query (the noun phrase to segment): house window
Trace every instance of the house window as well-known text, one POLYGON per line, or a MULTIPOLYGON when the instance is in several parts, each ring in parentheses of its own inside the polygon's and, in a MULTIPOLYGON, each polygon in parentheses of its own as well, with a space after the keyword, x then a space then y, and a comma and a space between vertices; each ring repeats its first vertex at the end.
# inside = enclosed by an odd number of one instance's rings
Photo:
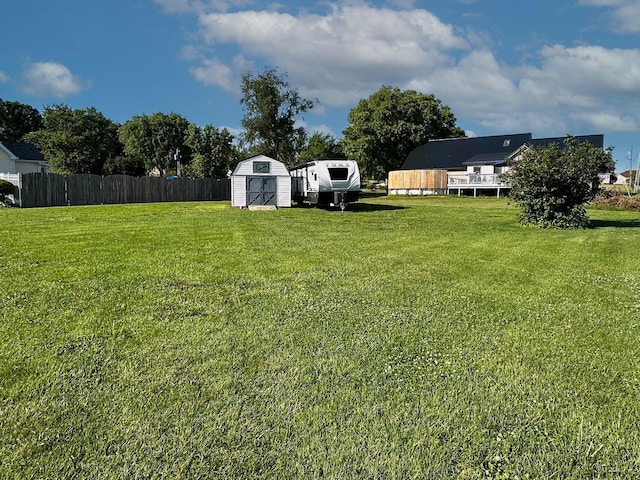
POLYGON ((270 162, 262 162, 256 161, 254 162, 253 163, 253 173, 269 173, 270 171, 270 162))
POLYGON ((503 147, 509 147, 510 145, 510 143, 511 139, 505 139, 503 142, 503 147))
POLYGON ((476 174, 480 174, 481 172, 481 167, 473 167, 473 173, 476 174))

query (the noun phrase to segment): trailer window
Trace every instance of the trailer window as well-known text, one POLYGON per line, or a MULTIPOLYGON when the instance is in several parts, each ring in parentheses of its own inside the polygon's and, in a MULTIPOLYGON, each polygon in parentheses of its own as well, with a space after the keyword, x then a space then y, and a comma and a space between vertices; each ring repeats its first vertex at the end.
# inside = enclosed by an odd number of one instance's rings
POLYGON ((331 180, 347 180, 348 176, 348 168, 328 168, 331 180))

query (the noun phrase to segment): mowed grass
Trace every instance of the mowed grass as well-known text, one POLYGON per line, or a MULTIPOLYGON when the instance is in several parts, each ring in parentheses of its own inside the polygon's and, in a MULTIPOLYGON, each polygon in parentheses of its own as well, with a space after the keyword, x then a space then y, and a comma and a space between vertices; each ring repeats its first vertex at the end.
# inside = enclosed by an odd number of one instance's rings
POLYGON ((594 228, 581 231, 548 231, 518 226, 516 208, 499 199, 367 197, 347 212, 294 208, 268 212, 232 209, 227 202, 0 210, 0 275, 0 478, 458 478, 640 478, 640 223, 637 213, 612 210, 589 210, 594 228))

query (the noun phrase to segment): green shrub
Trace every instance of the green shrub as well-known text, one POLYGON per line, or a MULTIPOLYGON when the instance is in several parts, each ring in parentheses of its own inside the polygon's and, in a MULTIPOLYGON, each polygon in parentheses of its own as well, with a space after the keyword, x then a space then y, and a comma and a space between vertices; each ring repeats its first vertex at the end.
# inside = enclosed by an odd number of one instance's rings
POLYGON ((586 228, 589 222, 584 205, 594 199, 600 189, 599 173, 611 171, 613 164, 610 151, 604 151, 587 142, 579 143, 575 137, 567 136, 563 146, 553 143, 544 147, 528 147, 518 156, 510 162, 510 169, 505 175, 512 187, 510 195, 520 207, 522 212, 520 218, 521 224, 549 228, 586 228))
POLYGON ((15 191, 15 187, 11 182, 4 180, 0 179, 0 203, 5 204, 7 203, 6 195, 13 195, 15 191))

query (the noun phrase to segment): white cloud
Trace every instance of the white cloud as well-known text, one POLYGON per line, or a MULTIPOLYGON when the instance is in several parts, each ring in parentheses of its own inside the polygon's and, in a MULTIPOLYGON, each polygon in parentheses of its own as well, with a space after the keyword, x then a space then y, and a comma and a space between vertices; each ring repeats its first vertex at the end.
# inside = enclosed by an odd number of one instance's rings
POLYGON ((637 113, 640 108, 640 100, 637 95, 637 87, 640 83, 640 50, 608 49, 591 46, 568 48, 557 45, 543 48, 539 53, 542 65, 513 68, 499 65, 490 52, 472 52, 452 68, 439 70, 427 78, 423 86, 437 92, 460 117, 473 120, 493 131, 511 131, 530 130, 551 135, 576 131, 632 131, 640 127, 637 113))
POLYGON ((414 7, 415 1, 416 0, 389 0, 389 4, 400 8, 409 9, 414 7))
POLYGON ((594 131, 600 132, 605 131, 636 131, 639 126, 637 120, 628 115, 621 115, 616 112, 579 112, 571 115, 572 122, 582 125, 590 125, 594 131))
POLYGON ((271 11, 247 11, 228 14, 217 13, 200 15, 203 39, 211 45, 236 44, 244 53, 264 59, 269 64, 277 65, 289 73, 304 95, 321 98, 323 105, 343 105, 370 93, 384 83, 398 83, 403 79, 447 61, 446 51, 467 48, 467 43, 452 27, 425 10, 402 10, 378 9, 365 5, 333 6, 327 15, 302 13, 297 16, 271 11))
POLYGON ((73 75, 67 67, 59 63, 51 62, 36 62, 28 65, 23 74, 25 83, 22 88, 24 92, 30 95, 35 96, 63 98, 69 95, 73 95, 78 93, 86 87, 79 78, 73 75))
POLYGON ((231 68, 221 62, 216 58, 210 60, 204 59, 200 67, 192 67, 189 71, 197 80, 205 85, 217 86, 226 91, 233 91, 237 89, 234 74, 231 68))
MULTIPOLYGON (((519 66, 501 63, 489 48, 494 42, 472 31, 464 36, 453 26, 442 22, 434 15, 424 9, 398 10, 371 7, 365 2, 354 1, 343 5, 332 5, 324 15, 303 11, 295 14, 273 11, 248 11, 200 14, 201 35, 208 48, 214 47, 218 55, 212 59, 204 57, 202 47, 198 52, 199 65, 189 69, 198 81, 237 93, 240 83, 240 75, 254 66, 251 60, 276 66, 288 73, 290 82, 307 98, 318 98, 322 104, 313 112, 319 114, 328 107, 349 107, 376 91, 384 84, 431 93, 451 107, 460 122, 472 122, 491 132, 509 132, 530 131, 540 135, 562 135, 571 132, 629 131, 640 127, 637 87, 640 83, 640 49, 614 49, 590 45, 575 47, 552 45, 528 55, 519 66), (223 61, 223 52, 228 45, 242 52, 230 62, 223 61)), ((622 7, 626 0, 582 0, 593 4, 601 2, 613 7, 622 7)))
POLYGON ((0 83, 5 83, 9 82, 10 78, 9 76, 2 71, 0 71, 0 83))
POLYGON ((640 50, 622 49, 607 49, 597 46, 585 46, 569 48, 559 45, 545 47, 540 53, 543 59, 543 67, 537 72, 531 72, 532 77, 541 79, 551 88, 551 83, 562 89, 565 93, 586 94, 590 96, 600 96, 630 94, 637 93, 640 82, 640 50))
POLYGON ((602 7, 607 7, 612 9, 610 15, 611 19, 610 28, 614 31, 621 33, 636 33, 640 32, 640 2, 637 0, 580 0, 580 4, 584 5, 602 7))
POLYGON ((236 76, 236 72, 244 72, 249 70, 254 67, 253 63, 249 62, 243 56, 239 55, 234 58, 231 66, 226 65, 217 58, 202 60, 201 66, 189 68, 189 71, 197 80, 205 85, 217 86, 228 92, 234 93, 238 93, 240 89, 239 82, 236 76))

